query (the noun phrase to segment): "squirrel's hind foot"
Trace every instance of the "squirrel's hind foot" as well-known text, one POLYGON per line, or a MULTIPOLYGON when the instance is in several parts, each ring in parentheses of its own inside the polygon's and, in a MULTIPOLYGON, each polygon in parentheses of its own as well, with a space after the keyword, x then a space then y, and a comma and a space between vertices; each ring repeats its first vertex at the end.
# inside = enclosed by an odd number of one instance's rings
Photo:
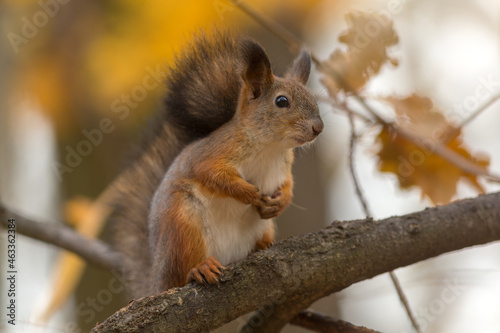
POLYGON ((195 281, 201 284, 219 284, 219 278, 224 268, 213 256, 211 256, 191 270, 190 271, 187 278, 187 283, 195 281))

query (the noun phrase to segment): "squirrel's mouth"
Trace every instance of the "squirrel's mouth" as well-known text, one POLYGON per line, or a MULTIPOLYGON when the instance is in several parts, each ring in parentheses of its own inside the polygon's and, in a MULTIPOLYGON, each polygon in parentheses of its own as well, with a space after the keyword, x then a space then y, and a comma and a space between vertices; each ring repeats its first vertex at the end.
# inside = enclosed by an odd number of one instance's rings
POLYGON ((301 146, 307 143, 309 141, 302 139, 304 138, 294 138, 294 139, 299 146, 301 146))
POLYGON ((302 146, 306 144, 307 143, 313 142, 317 137, 317 135, 312 135, 308 138, 307 138, 304 136, 298 136, 293 138, 296 143, 299 144, 296 146, 302 146))

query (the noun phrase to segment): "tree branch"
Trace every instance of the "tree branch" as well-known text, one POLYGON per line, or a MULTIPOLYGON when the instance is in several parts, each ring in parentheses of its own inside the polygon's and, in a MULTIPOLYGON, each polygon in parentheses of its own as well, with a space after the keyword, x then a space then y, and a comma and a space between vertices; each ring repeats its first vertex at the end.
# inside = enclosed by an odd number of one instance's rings
POLYGON ((88 262, 107 269, 121 272, 122 268, 122 258, 120 254, 114 251, 106 244, 102 241, 85 237, 76 232, 72 229, 64 225, 60 224, 38 222, 18 214, 7 208, 0 201, 0 225, 7 229, 8 223, 8 219, 15 219, 15 232, 43 242, 51 244, 72 252, 78 255, 88 262))
POLYGON ((356 282, 445 253, 466 247, 500 240, 500 193, 494 193, 402 216, 376 221, 369 219, 335 223, 317 232, 287 239, 265 251, 260 251, 241 261, 228 267, 223 274, 220 286, 204 286, 193 284, 136 300, 114 314, 91 332, 195 332, 212 330, 266 304, 262 309, 267 309, 260 320, 251 322, 253 332, 277 332, 298 313, 320 298, 343 289, 356 282))
POLYGON ((294 325, 300 326, 316 332, 327 333, 377 333, 379 332, 363 327, 356 326, 342 320, 337 319, 329 317, 314 311, 303 311, 293 318, 290 323, 294 325))

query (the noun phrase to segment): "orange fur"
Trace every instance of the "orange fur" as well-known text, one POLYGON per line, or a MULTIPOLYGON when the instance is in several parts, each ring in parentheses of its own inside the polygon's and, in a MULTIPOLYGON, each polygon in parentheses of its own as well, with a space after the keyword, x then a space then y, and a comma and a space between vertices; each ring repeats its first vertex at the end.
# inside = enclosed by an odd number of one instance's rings
POLYGON ((182 286, 186 283, 186 277, 191 269, 203 262, 206 258, 205 242, 201 232, 201 221, 199 216, 188 209, 184 203, 185 198, 178 194, 173 194, 172 203, 164 218, 160 221, 158 245, 154 254, 154 264, 158 273, 156 277, 157 281, 161 281, 161 290, 182 286), (169 258, 168 262, 163 261, 163 258, 169 258))
POLYGON ((235 168, 230 166, 221 156, 215 156, 215 158, 203 162, 196 166, 194 172, 194 176, 208 192, 216 196, 233 198, 245 204, 256 204, 260 198, 259 190, 257 186, 250 184, 241 178, 241 177, 235 168))
POLYGON ((275 232, 274 227, 269 229, 268 228, 264 234, 261 239, 258 240, 255 245, 255 250, 264 250, 270 247, 274 242, 275 232))

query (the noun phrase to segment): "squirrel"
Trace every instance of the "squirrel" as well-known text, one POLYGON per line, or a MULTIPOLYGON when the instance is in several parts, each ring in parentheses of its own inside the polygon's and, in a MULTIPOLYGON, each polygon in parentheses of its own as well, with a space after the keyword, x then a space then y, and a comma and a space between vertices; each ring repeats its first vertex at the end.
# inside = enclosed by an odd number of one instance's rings
POLYGON ((141 154, 119 179, 116 188, 113 244, 125 257, 124 269, 132 297, 141 297, 193 282, 216 284, 225 265, 244 258, 253 251, 268 248, 274 242, 275 230, 273 218, 279 215, 291 203, 293 182, 291 168, 294 157, 293 149, 314 141, 324 128, 315 99, 305 86, 310 72, 311 60, 309 53, 303 49, 283 79, 274 75, 268 58, 262 47, 250 37, 234 37, 227 33, 217 32, 211 35, 198 35, 195 40, 177 59, 175 64, 166 75, 164 106, 157 116, 153 128, 148 131, 141 154))

